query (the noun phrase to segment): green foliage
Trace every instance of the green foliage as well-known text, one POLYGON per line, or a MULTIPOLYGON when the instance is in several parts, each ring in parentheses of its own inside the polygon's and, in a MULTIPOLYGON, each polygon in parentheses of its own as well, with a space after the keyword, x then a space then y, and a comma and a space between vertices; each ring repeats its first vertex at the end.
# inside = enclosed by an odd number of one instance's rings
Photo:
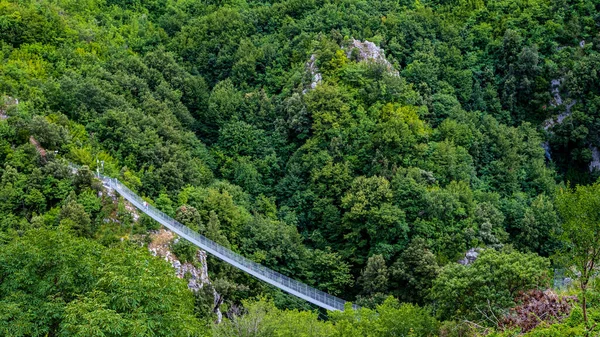
POLYGON ((541 255, 546 256, 552 255, 559 247, 561 243, 557 238, 561 233, 560 224, 561 224, 554 206, 550 199, 543 194, 541 194, 532 201, 531 206, 527 208, 519 225, 515 227, 520 231, 514 236, 518 246, 525 250, 538 251, 541 255))
POLYGON ((591 279, 595 274, 595 267, 600 261, 600 249, 598 231, 600 224, 600 199, 599 195, 600 183, 589 186, 579 186, 572 190, 562 189, 557 196, 557 206, 560 214, 563 219, 561 238, 564 245, 558 257, 560 262, 579 277, 582 301, 581 303, 586 329, 590 327, 587 312, 587 288, 591 279))
MULTIPOLYGON (((560 257, 556 261, 581 272, 595 236, 593 192, 556 192, 557 182, 592 183, 599 174, 592 164, 600 144, 600 93, 597 12, 595 2, 499 1, 217 1, 60 0, 51 2, 0 0, 0 242, 8 242, 37 228, 91 238, 110 248, 158 226, 146 216, 136 217, 122 200, 113 200, 92 177, 97 169, 122 181, 158 208, 213 240, 285 274, 349 300, 359 298, 373 308, 379 304, 408 322, 419 317, 413 331, 384 324, 367 310, 334 324, 312 322, 314 314, 278 311, 263 303, 251 315, 285 317, 293 328, 278 333, 275 317, 264 334, 333 334, 343 324, 353 328, 337 334, 384 335, 384 328, 399 334, 432 335, 421 309, 383 301, 389 295, 435 308, 442 317, 477 318, 489 298, 494 314, 511 305, 515 291, 539 286, 547 263, 535 255, 560 257), (470 268, 453 265, 470 248, 485 249, 480 259, 507 271, 503 274, 477 260, 470 268), (377 60, 366 60, 360 43, 381 55, 377 60), (68 161, 83 165, 75 175, 67 165, 68 161), (296 314, 312 332, 293 324, 296 314), (491 252, 511 246, 526 255, 513 251, 491 252), (548 122, 559 115, 562 122, 548 122)), ((78 305, 68 310, 69 334, 146 335, 145 328, 124 321, 113 313, 106 296, 96 291, 70 302, 78 305), (85 330, 96 319, 106 330, 85 330)), ((230 309, 238 306, 242 298, 270 291, 221 262, 210 261, 210 270, 230 309)), ((38 318, 12 303, 4 312, 22 313, 24 330, 38 318)), ((193 247, 180 240, 173 248, 185 261, 193 259, 193 247)), ((572 329, 546 326, 548 333, 576 333, 579 322, 572 329)), ((207 320, 208 304, 198 300, 197 316, 207 320)))
POLYGON ((215 325, 213 329, 213 336, 223 337, 246 336, 304 336, 308 337, 313 336, 333 336, 333 330, 330 323, 319 321, 317 313, 308 311, 283 311, 276 308, 273 303, 262 299, 254 303, 246 302, 245 305, 247 312, 245 315, 235 316, 230 320, 223 321, 223 324, 215 325))
POLYGON ((60 226, 80 236, 88 237, 92 235, 91 221, 88 214, 83 206, 76 201, 73 191, 70 196, 66 200, 59 215, 60 226))
POLYGON ((355 310, 348 308, 343 312, 336 312, 331 314, 331 318, 336 330, 336 336, 400 336, 404 335, 425 336, 436 336, 438 328, 438 322, 430 314, 426 309, 407 303, 401 304, 396 300, 390 297, 383 302, 383 304, 377 306, 376 310, 364 309, 355 310))
POLYGON ((434 254, 428 248, 422 238, 415 238, 406 248, 390 268, 390 278, 392 285, 390 288, 394 289, 394 293, 398 298, 412 302, 422 302, 431 287, 433 282, 439 274, 441 269, 437 262, 434 254))
POLYGON ((338 296, 343 295, 344 290, 350 287, 355 283, 351 273, 350 266, 339 254, 330 250, 332 249, 322 250, 317 249, 310 252, 307 261, 311 261, 305 267, 305 272, 307 280, 313 285, 326 292, 338 296))
POLYGON ((410 304, 401 304, 393 298, 389 298, 375 310, 367 309, 355 310, 349 307, 343 312, 331 312, 331 321, 321 321, 315 312, 283 311, 275 308, 273 304, 263 299, 255 302, 245 302, 247 313, 241 316, 236 316, 213 328, 214 336, 285 336, 293 335, 304 336, 365 336, 374 337, 397 336, 421 336, 426 337, 436 335, 438 324, 427 310, 410 304))
POLYGON ((179 261, 183 263, 188 262, 196 262, 196 255, 198 251, 197 247, 191 243, 183 239, 177 239, 177 241, 172 244, 170 248, 172 252, 179 260, 179 261))
POLYGON ((124 246, 107 249, 86 239, 75 238, 64 232, 44 230, 32 230, 24 236, 4 245, 0 251, 0 273, 2 280, 0 287, 0 305, 3 319, 0 324, 0 331, 3 335, 20 336, 37 336, 63 334, 77 336, 86 336, 98 334, 113 336, 121 334, 166 336, 199 335, 201 331, 197 322, 193 318, 193 299, 182 282, 174 278, 172 271, 164 262, 153 258, 145 251, 124 246))
POLYGON ((499 252, 492 249, 483 250, 471 265, 462 265, 457 263, 446 265, 433 283, 429 297, 438 304, 436 312, 439 317, 445 319, 457 317, 464 317, 481 321, 484 325, 497 324, 492 318, 501 316, 504 311, 515 304, 514 299, 519 292, 524 290, 547 287, 549 283, 548 268, 550 263, 545 259, 530 253, 520 253, 516 251, 503 251, 499 252))
POLYGON ((178 208, 175 215, 175 220, 188 227, 195 231, 199 231, 204 232, 205 228, 204 224, 203 224, 201 216, 197 209, 191 206, 187 205, 183 205, 178 208))
POLYGON ((359 177, 352 182, 349 192, 342 198, 342 207, 347 210, 342 221, 343 225, 348 233, 345 237, 349 255, 355 261, 360 264, 364 263, 365 253, 383 253, 387 257, 397 252, 404 247, 407 237, 408 227, 404 220, 404 213, 396 206, 391 203, 393 194, 389 183, 385 178, 376 176, 371 178, 359 177))

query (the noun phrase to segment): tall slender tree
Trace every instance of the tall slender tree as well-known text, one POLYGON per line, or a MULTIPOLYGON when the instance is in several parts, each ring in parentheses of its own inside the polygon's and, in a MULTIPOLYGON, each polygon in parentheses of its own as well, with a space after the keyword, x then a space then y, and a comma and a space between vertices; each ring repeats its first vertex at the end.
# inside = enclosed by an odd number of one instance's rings
POLYGON ((588 286, 591 279, 596 273, 600 258, 600 181, 590 186, 578 186, 574 189, 561 189, 557 197, 557 207, 563 220, 561 237, 564 245, 557 257, 573 274, 579 277, 579 283, 581 294, 581 306, 586 327, 589 334, 589 321, 587 309, 588 286))

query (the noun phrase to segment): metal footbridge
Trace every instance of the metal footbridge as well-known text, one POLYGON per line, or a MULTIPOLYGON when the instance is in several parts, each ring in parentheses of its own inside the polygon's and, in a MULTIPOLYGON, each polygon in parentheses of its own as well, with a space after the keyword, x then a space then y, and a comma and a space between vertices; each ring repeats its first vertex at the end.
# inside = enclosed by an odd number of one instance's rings
POLYGON ((229 264, 249 274, 286 292, 328 310, 344 310, 346 301, 336 297, 297 281, 250 260, 222 246, 185 226, 149 204, 119 181, 117 179, 108 177, 98 174, 98 176, 106 187, 113 189, 141 211, 201 249, 229 264))

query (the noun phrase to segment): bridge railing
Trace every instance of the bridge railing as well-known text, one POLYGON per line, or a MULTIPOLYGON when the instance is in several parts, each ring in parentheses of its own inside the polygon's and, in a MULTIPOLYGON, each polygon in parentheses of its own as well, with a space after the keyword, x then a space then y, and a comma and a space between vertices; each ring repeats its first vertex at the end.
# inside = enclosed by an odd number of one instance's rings
POLYGON ((214 256, 280 289, 328 310, 344 310, 346 301, 297 281, 248 259, 228 249, 183 225, 156 208, 149 204, 119 181, 116 179, 100 175, 99 178, 107 185, 115 190, 139 209, 157 221, 202 249, 214 256))

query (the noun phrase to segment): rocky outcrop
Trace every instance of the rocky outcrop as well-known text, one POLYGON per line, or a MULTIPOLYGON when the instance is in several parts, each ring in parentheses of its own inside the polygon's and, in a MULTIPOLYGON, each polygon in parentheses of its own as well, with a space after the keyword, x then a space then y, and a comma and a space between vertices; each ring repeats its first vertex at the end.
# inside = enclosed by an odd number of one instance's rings
MULTIPOLYGON (((389 74, 395 76, 399 76, 399 72, 395 69, 391 63, 386 59, 384 50, 376 45, 376 44, 367 40, 363 41, 353 39, 346 45, 341 48, 346 51, 346 57, 359 62, 374 62, 384 65, 387 69, 389 74)), ((311 79, 310 85, 303 90, 303 94, 304 94, 313 89, 322 82, 322 75, 319 71, 317 64, 317 54, 312 54, 308 62, 305 64, 305 68, 311 79)))
MULTIPOLYGON (((200 280, 202 285, 207 284, 211 284, 208 276, 207 263, 207 255, 206 251, 202 250, 198 250, 197 255, 198 253, 198 259, 202 267, 201 269, 200 280)), ((222 319, 222 314, 220 310, 220 307, 223 302, 224 298, 221 294, 218 293, 214 287, 212 287, 213 299, 213 311, 217 316, 216 323, 221 323, 222 319)))
MULTIPOLYGON (((172 243, 177 243, 180 239, 175 237, 174 233, 164 228, 150 234, 151 241, 148 245, 148 248, 152 255, 163 258, 174 267, 176 276, 180 278, 188 278, 188 288, 193 291, 199 291, 205 284, 209 284, 208 275, 206 269, 206 262, 204 257, 204 264, 201 264, 201 267, 197 267, 188 262, 183 263, 171 252, 170 247, 172 243)), ((197 256, 199 260, 202 260, 200 256, 197 256)))
POLYGON ((349 59, 356 58, 357 61, 362 62, 375 62, 384 65, 387 69, 389 73, 395 76, 399 76, 399 73, 387 59, 386 59, 384 50, 376 45, 376 44, 367 40, 363 41, 352 39, 348 46, 345 47, 346 51, 346 55, 349 59))
POLYGON ((600 150, 596 147, 591 147, 592 155, 592 159, 589 165, 589 171, 591 172, 595 170, 600 170, 600 150))
MULTIPOLYGON (((552 134, 551 128, 558 124, 562 124, 565 119, 566 118, 571 115, 571 111, 572 107, 576 104, 576 100, 570 100, 568 104, 562 105, 565 103, 561 95, 560 91, 563 81, 562 77, 561 79, 555 79, 551 80, 551 91, 553 99, 549 104, 550 106, 555 107, 564 106, 565 110, 557 116, 547 119, 542 125, 545 131, 552 134)), ((545 151, 545 155, 548 160, 552 160, 551 152, 551 148, 548 141, 546 141, 541 144, 545 151)))
MULTIPOLYGON (((159 231, 149 231, 150 241, 148 245, 148 249, 153 256, 159 257, 171 264, 175 271, 176 277, 188 280, 188 289, 196 293, 205 286, 210 284, 214 300, 214 304, 213 311, 217 317, 216 323, 222 322, 222 315, 220 307, 224 299, 215 289, 212 285, 208 275, 207 262, 207 255, 205 251, 198 249, 196 252, 196 258, 199 263, 199 267, 189 262, 182 263, 176 255, 172 253, 171 248, 172 243, 177 243, 180 238, 176 238, 175 234, 168 229, 162 228, 159 231)), ((100 198, 105 193, 108 198, 112 198, 114 203, 118 203, 118 193, 108 186, 104 185, 105 189, 98 193, 100 198)), ((138 210, 125 199, 125 207, 132 215, 134 222, 138 221, 140 217, 138 210)), ((113 215, 104 219, 104 222, 118 222, 113 215)), ((139 243, 143 246, 145 241, 139 238, 139 243)), ((75 173, 77 169, 73 168, 75 173)))
MULTIPOLYGON (((560 90, 564 80, 565 79, 555 79, 551 80, 551 92, 554 99, 550 102, 550 106, 555 107, 563 106, 565 110, 556 116, 546 120, 543 124, 543 129, 550 133, 551 133, 550 129, 557 124, 562 124, 565 119, 572 114, 572 108, 578 101, 574 99, 563 100, 560 90)), ((600 170, 600 150, 594 146, 589 146, 592 154, 592 159, 588 166, 590 172, 597 170, 600 170)), ((551 151, 549 143, 547 141, 541 144, 545 151, 546 158, 551 161, 551 151)), ((586 43, 584 39, 579 42, 579 48, 585 48, 586 43)))
POLYGON ((551 149, 548 141, 546 141, 542 143, 542 148, 544 149, 545 153, 545 157, 550 161, 552 160, 551 153, 551 149))
POLYGON ((322 79, 322 74, 320 73, 318 68, 316 64, 317 58, 316 54, 312 54, 308 62, 307 62, 305 66, 306 70, 310 76, 311 80, 309 87, 303 90, 303 94, 305 94, 310 90, 315 89, 317 85, 321 83, 322 79))
POLYGON ((465 257, 457 262, 460 264, 465 265, 469 265, 473 263, 477 258, 481 250, 480 248, 471 248, 465 253, 465 257))
MULTIPOLYGON (((180 239, 175 237, 174 233, 163 228, 150 234, 151 241, 147 246, 152 255, 163 258, 172 265, 175 270, 175 275, 180 278, 188 280, 188 288, 196 293, 205 286, 211 284, 208 274, 207 263, 207 256, 205 251, 198 249, 196 253, 196 257, 200 266, 198 267, 189 262, 182 263, 171 251, 170 248, 172 243, 177 243, 180 239)), ((222 319, 222 314, 220 310, 220 306, 223 301, 223 297, 212 287, 214 302, 213 312, 217 315, 217 323, 220 323, 222 319)))
POLYGON ((4 119, 8 118, 8 117, 7 113, 9 108, 13 106, 17 106, 19 104, 19 100, 10 96, 2 96, 4 97, 0 97, 0 119, 4 119))
POLYGON ((549 119, 544 122, 543 127, 546 130, 548 130, 557 124, 562 124, 565 118, 566 118, 572 114, 571 109, 576 104, 577 100, 572 100, 564 101, 561 95, 560 90, 564 79, 553 79, 551 82, 551 92, 554 99, 550 102, 550 106, 555 107, 564 106, 565 110, 561 113, 555 117, 549 119))
POLYGON ((125 201, 124 206, 126 210, 130 213, 134 222, 138 222, 140 215, 137 208, 131 204, 131 203, 126 200, 125 201))
MULTIPOLYGON (((545 121, 543 125, 544 130, 551 133, 550 129, 558 124, 562 124, 564 120, 572 114, 572 108, 577 102, 575 99, 563 100, 560 91, 563 81, 563 79, 553 79, 551 82, 551 92, 553 96, 553 100, 549 103, 553 107, 564 107, 564 111, 556 116, 545 121)), ((589 146, 592 154, 592 159, 589 164, 588 168, 590 172, 596 170, 600 170, 600 150, 594 146, 589 146)), ((551 153, 549 144, 546 140, 542 145, 546 153, 546 157, 551 161, 551 153)))

